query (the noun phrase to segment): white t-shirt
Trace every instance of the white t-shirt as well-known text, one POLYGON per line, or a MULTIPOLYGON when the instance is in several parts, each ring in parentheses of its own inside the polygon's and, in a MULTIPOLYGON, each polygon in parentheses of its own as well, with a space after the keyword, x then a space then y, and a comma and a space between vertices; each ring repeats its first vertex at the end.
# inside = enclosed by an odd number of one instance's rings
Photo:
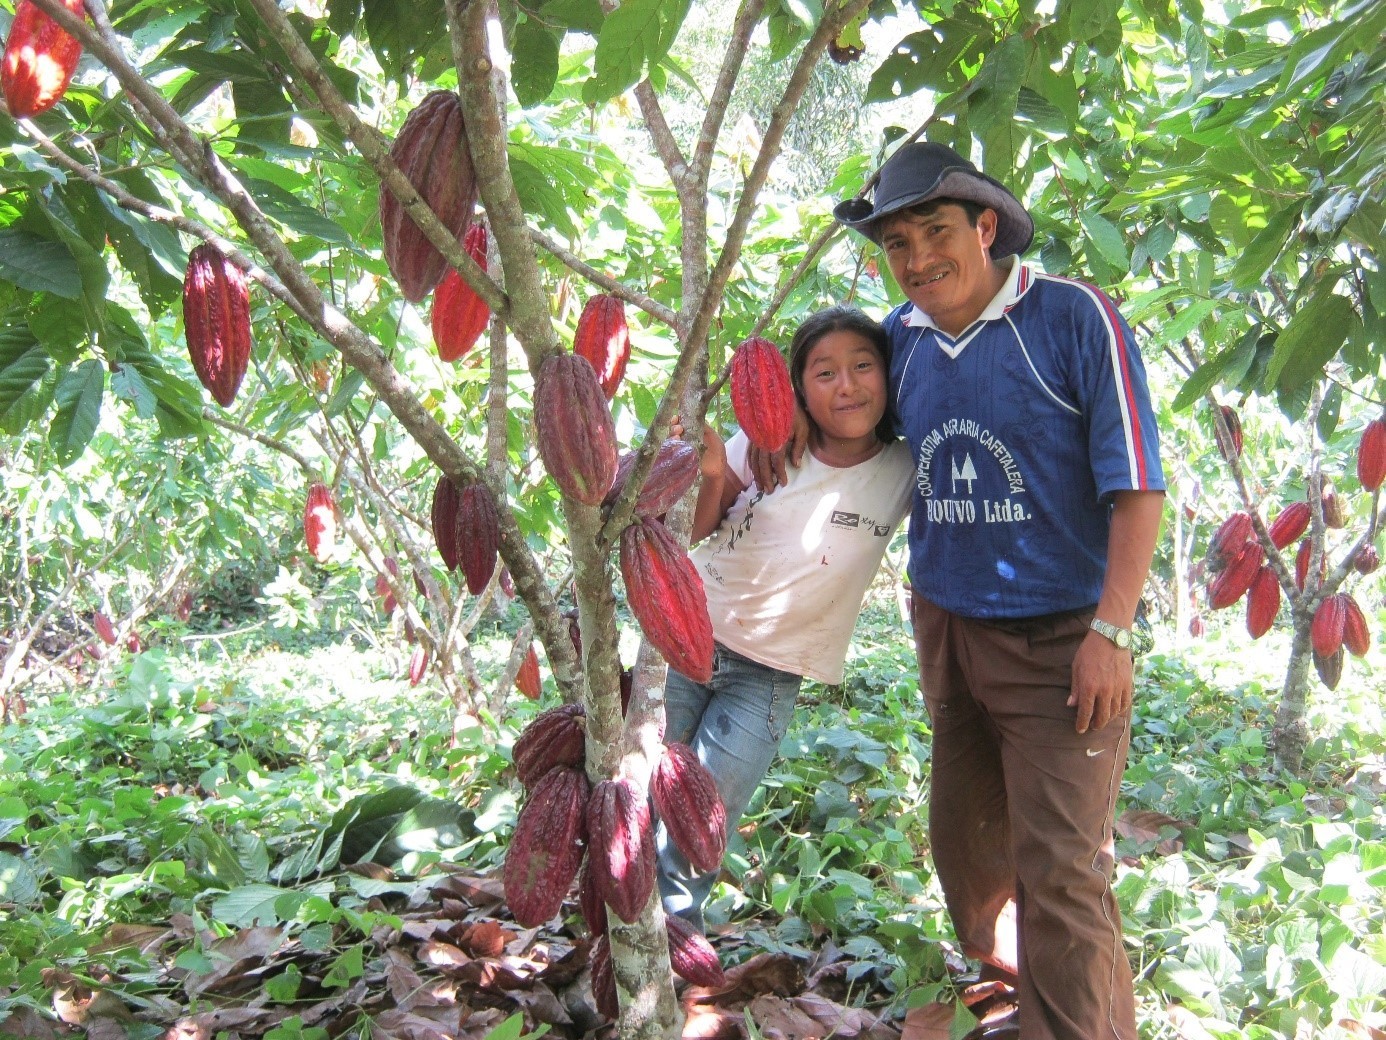
POLYGON ((911 500, 913 465, 905 442, 894 441, 869 460, 844 469, 827 466, 806 450, 801 467, 789 469, 789 484, 763 496, 748 469, 746 436, 738 432, 727 444, 728 465, 746 485, 717 529, 690 552, 705 585, 715 639, 734 652, 764 665, 831 684, 841 683, 846 653, 866 589, 871 582, 897 525, 908 513, 911 500))

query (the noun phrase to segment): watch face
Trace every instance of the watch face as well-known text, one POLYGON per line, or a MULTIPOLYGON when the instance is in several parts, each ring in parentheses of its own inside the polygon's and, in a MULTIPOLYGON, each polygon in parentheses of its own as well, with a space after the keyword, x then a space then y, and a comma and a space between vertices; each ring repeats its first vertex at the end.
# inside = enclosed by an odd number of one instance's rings
POLYGON ((1124 649, 1128 649, 1130 644, 1130 637, 1129 632, 1123 629, 1113 629, 1112 638, 1118 647, 1124 649))

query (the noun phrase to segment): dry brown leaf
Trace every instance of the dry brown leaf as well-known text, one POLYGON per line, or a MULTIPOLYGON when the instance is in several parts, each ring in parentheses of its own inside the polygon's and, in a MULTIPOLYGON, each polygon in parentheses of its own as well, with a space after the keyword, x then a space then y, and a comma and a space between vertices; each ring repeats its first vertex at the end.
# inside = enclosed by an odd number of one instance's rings
POLYGON ((1171 1004, 1166 1007, 1166 1014, 1177 1035, 1183 1040, 1214 1040, 1213 1036, 1204 1027, 1198 1015, 1186 1007, 1176 1004, 1171 1004))
POLYGON ((946 1003, 935 1002, 910 1009, 906 1014, 900 1040, 949 1040, 956 1011, 956 1006, 946 1003))
POLYGON ((451 1040, 456 1031, 448 1029, 446 1024, 437 1022, 412 1012, 399 1009, 392 1009, 375 1016, 373 1020, 372 1035, 381 1040, 451 1040))
POLYGON ((743 1015, 738 1011, 734 1012, 709 1005, 684 1003, 685 1018, 682 1036, 684 1040, 739 1040, 743 1033, 743 1015))
POLYGON ((503 927, 493 920, 486 920, 468 926, 458 938, 458 945, 475 957, 499 957, 505 950, 508 944, 518 938, 517 933, 503 927))
POLYGON ((0 1033, 27 1038, 27 1040, 55 1040, 63 1034, 54 1023, 30 1007, 17 1007, 8 1017, 0 1020, 0 1033))
POLYGON ((793 1005, 818 1022, 824 1031, 819 1035, 845 1038, 868 1037, 874 1040, 887 1040, 898 1035, 898 1031, 882 1023, 880 1017, 862 1009, 844 1005, 811 991, 792 998, 793 1005))
POLYGON ((1356 1019, 1345 1019, 1338 1020, 1337 1025, 1352 1036, 1363 1038, 1363 1040, 1386 1040, 1386 1031, 1361 1022, 1356 1019))
POLYGON ((101 954, 118 950, 133 948, 145 955, 153 954, 162 946, 176 937, 175 929, 167 925, 155 926, 132 924, 116 924, 108 928, 103 939, 88 949, 91 954, 101 954))
POLYGON ((795 1006, 791 1000, 778 996, 766 994, 755 998, 748 1004, 748 1010, 760 1033, 769 1040, 822 1040, 828 1033, 821 1023, 795 1006))
POLYGON ((1159 856, 1171 856, 1183 850, 1184 844, 1182 836, 1160 837, 1167 828, 1181 833, 1191 825, 1164 814, 1151 810, 1127 810, 1115 821, 1115 831, 1121 837, 1142 843, 1155 842, 1154 851, 1159 856))
POLYGON ((457 947, 450 944, 436 941, 428 941, 419 946, 416 956, 420 963, 446 970, 460 968, 472 962, 472 958, 457 947))
POLYGON ((791 996, 804 991, 804 979, 800 962, 786 954, 772 953, 760 953, 725 971, 726 982, 721 987, 688 987, 683 996, 698 1003, 709 1003, 714 996, 720 1004, 751 1000, 762 994, 791 996))

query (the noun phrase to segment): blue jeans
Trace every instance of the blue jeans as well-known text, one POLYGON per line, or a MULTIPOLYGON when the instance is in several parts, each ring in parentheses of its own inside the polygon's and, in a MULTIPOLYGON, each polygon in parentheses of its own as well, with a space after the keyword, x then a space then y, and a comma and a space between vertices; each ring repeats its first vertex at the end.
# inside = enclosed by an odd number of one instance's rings
MULTIPOLYGON (((717 644, 712 678, 707 685, 696 683, 671 668, 666 679, 666 741, 687 743, 714 778, 725 808, 728 831, 732 832, 767 772, 788 729, 802 677, 753 662, 717 644)), ((656 829, 660 893, 666 914, 678 914, 703 931, 702 908, 721 871, 697 873, 670 840, 662 823, 656 829)))

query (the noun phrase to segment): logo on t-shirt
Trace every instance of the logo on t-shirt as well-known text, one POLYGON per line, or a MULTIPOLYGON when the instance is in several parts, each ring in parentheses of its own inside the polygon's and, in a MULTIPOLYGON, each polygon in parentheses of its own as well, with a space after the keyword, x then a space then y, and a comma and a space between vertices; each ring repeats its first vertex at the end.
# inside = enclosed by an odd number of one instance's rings
POLYGON ((973 420, 948 419, 923 438, 919 450, 916 482, 928 522, 957 524, 1022 522, 1033 517, 1018 496, 1026 495, 1025 482, 1016 459, 999 436, 973 420), (979 472, 978 465, 989 471, 985 479, 979 472))
POLYGON ((834 510, 831 515, 830 524, 835 527, 854 529, 860 527, 860 519, 859 514, 837 510, 834 510))

